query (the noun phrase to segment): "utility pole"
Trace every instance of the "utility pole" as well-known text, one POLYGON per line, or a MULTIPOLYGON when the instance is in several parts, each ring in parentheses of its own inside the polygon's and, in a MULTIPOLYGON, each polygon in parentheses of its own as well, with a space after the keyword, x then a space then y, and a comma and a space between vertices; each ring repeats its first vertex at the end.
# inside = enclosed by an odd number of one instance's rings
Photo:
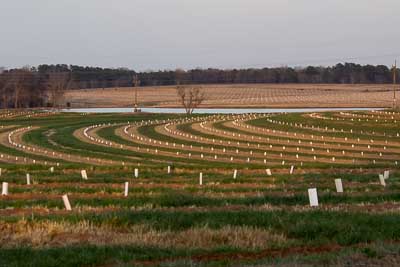
POLYGON ((397 82, 396 78, 397 66, 397 61, 395 61, 395 63, 393 67, 393 108, 394 110, 397 106, 396 100, 397 102, 396 95, 396 84, 397 82))
POLYGON ((134 108, 134 112, 139 112, 140 110, 138 108, 137 93, 138 95, 138 88, 140 84, 140 82, 137 75, 134 75, 133 78, 133 84, 135 91, 134 108))

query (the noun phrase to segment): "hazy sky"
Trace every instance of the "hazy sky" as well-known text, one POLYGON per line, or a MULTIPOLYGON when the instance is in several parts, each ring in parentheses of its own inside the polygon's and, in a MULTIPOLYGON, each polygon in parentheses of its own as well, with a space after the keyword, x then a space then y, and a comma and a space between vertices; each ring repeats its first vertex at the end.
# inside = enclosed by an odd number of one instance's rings
POLYGON ((245 67, 321 65, 331 64, 341 61, 391 65, 396 57, 400 60, 400 0, 107 0, 0 0, 0 66, 17 67, 28 65, 59 63, 108 67, 128 67, 137 70, 148 70, 203 67, 218 67, 222 68, 245 67))

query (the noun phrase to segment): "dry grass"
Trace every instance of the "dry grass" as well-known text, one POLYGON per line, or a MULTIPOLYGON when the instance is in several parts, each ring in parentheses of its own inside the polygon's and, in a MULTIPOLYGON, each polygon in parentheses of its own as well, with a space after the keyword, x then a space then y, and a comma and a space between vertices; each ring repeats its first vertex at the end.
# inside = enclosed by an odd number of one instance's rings
POLYGON ((0 223, 0 231, 2 234, 0 238, 0 247, 18 247, 22 245, 28 245, 36 248, 45 247, 57 247, 82 244, 105 245, 130 245, 183 248, 201 248, 206 249, 224 246, 228 246, 245 249, 263 249, 268 248, 274 244, 288 241, 282 234, 276 234, 267 230, 254 228, 245 226, 241 227, 225 226, 220 229, 212 229, 206 226, 199 228, 192 228, 184 231, 176 232, 166 230, 160 231, 154 229, 146 225, 137 225, 127 228, 116 229, 109 226, 95 226, 87 221, 82 221, 76 224, 64 222, 53 222, 49 221, 37 222, 29 222, 25 220, 21 220, 16 223, 0 223))
MULTIPOLYGON (((231 85, 204 85, 200 86, 205 93, 206 99, 201 106, 206 107, 322 107, 389 107, 392 103, 392 94, 390 85, 348 85, 326 84, 235 84, 231 85)), ((109 89, 96 89, 74 90, 68 91, 66 97, 67 101, 71 103, 73 107, 133 107, 134 97, 133 88, 111 88, 109 89)), ((174 86, 165 86, 161 87, 144 87, 139 89, 138 97, 141 107, 180 107, 179 100, 174 86)))

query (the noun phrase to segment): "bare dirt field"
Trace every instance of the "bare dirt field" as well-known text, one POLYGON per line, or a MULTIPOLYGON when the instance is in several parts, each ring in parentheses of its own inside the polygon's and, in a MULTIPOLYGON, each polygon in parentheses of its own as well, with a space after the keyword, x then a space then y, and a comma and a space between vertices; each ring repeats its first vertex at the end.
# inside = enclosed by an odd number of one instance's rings
MULTIPOLYGON (((304 107, 389 107, 392 105, 393 93, 393 89, 391 85, 348 85, 326 84, 234 84, 230 85, 199 85, 205 93, 207 99, 203 102, 202 107, 212 108, 223 107, 263 107, 267 108, 272 107, 276 108, 281 107, 297 108, 304 107)), ((72 108, 93 107, 132 107, 134 102, 134 88, 115 88, 101 89, 91 89, 71 90, 66 93, 65 101, 70 103, 72 108)), ((163 86, 161 87, 142 87, 138 88, 138 102, 141 107, 179 107, 175 86, 163 86)))

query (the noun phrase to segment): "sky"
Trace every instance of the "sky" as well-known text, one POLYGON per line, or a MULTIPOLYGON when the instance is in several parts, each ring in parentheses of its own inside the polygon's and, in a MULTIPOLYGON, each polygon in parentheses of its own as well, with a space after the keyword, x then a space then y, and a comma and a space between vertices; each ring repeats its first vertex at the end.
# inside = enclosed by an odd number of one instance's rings
POLYGON ((400 16, 400 0, 107 0, 0 0, 0 65, 8 68, 44 64, 68 64, 105 67, 125 67, 139 71, 183 68, 183 69, 216 67, 225 69, 236 68, 320 65, 324 66, 344 62, 354 62, 362 64, 382 64, 391 66, 396 58, 400 60, 400 36, 399 32, 400 16))

